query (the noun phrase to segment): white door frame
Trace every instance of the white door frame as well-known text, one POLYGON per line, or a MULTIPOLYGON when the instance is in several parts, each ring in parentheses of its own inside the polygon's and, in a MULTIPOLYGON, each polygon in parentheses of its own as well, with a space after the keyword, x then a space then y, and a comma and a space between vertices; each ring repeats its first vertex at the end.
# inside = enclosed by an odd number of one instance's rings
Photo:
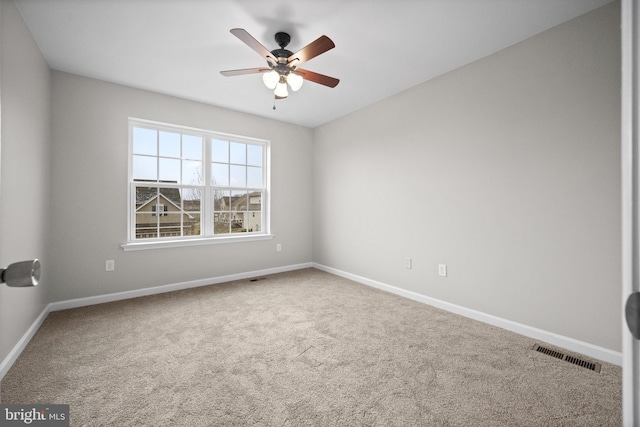
MULTIPOLYGON (((623 317, 626 300, 634 292, 640 292, 640 146, 639 142, 640 124, 640 93, 639 89, 640 45, 640 30, 638 26, 640 19, 640 8, 637 0, 622 0, 621 6, 622 54, 622 116, 621 120, 622 196, 622 273, 623 317)), ((640 341, 633 338, 623 318, 623 426, 640 427, 640 341)))

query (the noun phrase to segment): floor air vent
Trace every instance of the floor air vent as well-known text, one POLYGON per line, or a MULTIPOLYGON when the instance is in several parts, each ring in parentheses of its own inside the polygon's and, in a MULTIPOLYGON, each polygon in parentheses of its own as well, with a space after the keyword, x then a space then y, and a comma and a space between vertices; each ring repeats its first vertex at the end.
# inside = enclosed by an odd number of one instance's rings
POLYGON ((592 362, 586 361, 582 359, 567 355, 563 353, 541 346, 535 343, 532 350, 551 356, 596 372, 600 374, 601 368, 601 364, 592 362))
POLYGON ((249 279, 250 282, 254 282, 264 280, 267 278, 265 277, 256 277, 258 278, 253 278, 249 279))

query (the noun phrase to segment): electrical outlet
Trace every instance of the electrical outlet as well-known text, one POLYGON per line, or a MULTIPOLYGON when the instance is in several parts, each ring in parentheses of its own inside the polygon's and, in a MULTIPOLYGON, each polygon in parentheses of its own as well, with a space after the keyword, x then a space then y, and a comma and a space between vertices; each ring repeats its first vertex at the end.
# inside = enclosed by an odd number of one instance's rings
POLYGON ((105 267, 105 271, 114 271, 115 269, 115 261, 113 260, 106 260, 105 267))
POLYGON ((404 265, 405 269, 412 269, 412 259, 408 257, 405 257, 404 260, 404 265))
POLYGON ((276 246, 276 250, 277 252, 281 252, 282 250, 282 246, 279 242, 276 246))
POLYGON ((439 264, 438 267, 438 272, 439 276, 446 277, 447 277, 447 265, 445 264, 439 264))

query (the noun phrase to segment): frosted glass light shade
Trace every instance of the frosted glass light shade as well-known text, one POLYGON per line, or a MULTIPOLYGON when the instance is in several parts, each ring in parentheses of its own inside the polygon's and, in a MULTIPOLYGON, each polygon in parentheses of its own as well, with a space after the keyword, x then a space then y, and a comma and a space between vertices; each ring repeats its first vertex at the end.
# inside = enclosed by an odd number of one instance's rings
POLYGON ((303 77, 298 74, 296 74, 292 72, 287 77, 287 81, 293 91, 296 91, 300 89, 303 83, 303 77))
POLYGON ((266 86, 270 89, 275 89, 277 84, 278 84, 280 77, 278 73, 274 70, 269 71, 263 74, 263 81, 266 86))
POLYGON ((288 95, 287 85, 286 82, 280 82, 276 85, 274 93, 276 97, 282 98, 286 98, 288 95))

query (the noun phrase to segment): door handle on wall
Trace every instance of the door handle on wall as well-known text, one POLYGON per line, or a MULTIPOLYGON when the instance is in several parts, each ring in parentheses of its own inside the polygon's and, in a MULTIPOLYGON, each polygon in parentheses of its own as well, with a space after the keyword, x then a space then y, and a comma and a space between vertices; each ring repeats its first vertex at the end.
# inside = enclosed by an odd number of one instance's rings
POLYGON ((625 310, 626 321, 630 331, 634 338, 640 340, 640 292, 635 292, 629 296, 626 303, 625 310))
POLYGON ((41 265, 38 259, 25 261, 10 264, 6 269, 0 268, 0 283, 5 283, 10 287, 24 287, 35 286, 38 284, 40 277, 41 265))

